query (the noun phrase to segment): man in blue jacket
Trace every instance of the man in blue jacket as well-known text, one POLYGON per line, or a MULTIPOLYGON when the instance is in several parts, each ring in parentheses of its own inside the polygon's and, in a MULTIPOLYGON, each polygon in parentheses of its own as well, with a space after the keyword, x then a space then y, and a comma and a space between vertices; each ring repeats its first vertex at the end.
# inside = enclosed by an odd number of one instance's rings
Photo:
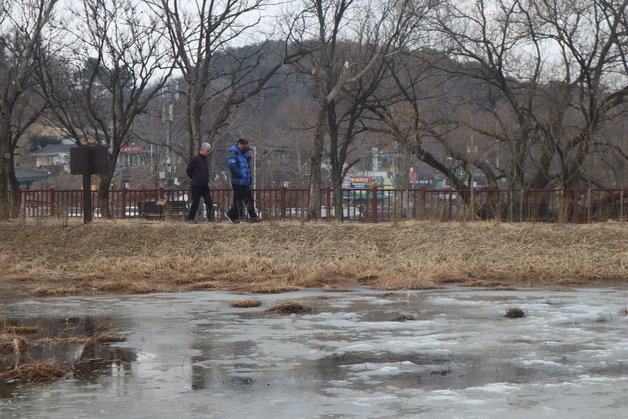
POLYGON ((202 196, 204 200, 209 221, 213 220, 213 204, 209 187, 209 172, 207 160, 207 156, 213 147, 208 143, 204 142, 201 146, 199 153, 190 160, 185 171, 192 181, 190 182, 191 188, 192 202, 187 220, 193 222, 202 196))
POLYGON ((249 217, 246 222, 258 222, 263 221, 258 216, 255 210, 254 202, 250 187, 252 178, 250 166, 251 156, 247 153, 251 150, 248 146, 248 140, 244 138, 240 138, 228 151, 227 163, 231 172, 231 182, 233 190, 233 203, 231 208, 224 214, 231 223, 238 223, 242 220, 245 220, 247 212, 249 217))

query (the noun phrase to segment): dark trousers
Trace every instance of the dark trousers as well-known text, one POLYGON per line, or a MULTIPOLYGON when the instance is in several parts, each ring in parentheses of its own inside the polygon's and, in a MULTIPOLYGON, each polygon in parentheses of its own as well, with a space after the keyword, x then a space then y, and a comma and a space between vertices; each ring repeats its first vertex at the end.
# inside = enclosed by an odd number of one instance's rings
POLYGON ((247 211, 250 218, 257 218, 257 214, 255 210, 253 196, 249 186, 232 184, 232 187, 234 192, 233 199, 233 203, 227 214, 232 220, 239 220, 245 218, 247 211))
POLYGON ((206 206, 207 216, 210 221, 214 219, 213 208, 213 204, 211 196, 209 186, 191 186, 192 202, 188 216, 187 220, 194 220, 200 201, 201 197, 203 197, 206 206))

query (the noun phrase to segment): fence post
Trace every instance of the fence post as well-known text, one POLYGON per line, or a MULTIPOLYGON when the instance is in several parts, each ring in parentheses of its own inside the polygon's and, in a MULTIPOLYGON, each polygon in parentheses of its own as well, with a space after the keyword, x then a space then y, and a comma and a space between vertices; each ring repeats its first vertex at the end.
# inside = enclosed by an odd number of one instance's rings
POLYGON ((473 184, 471 181, 470 192, 470 217, 470 221, 474 221, 475 219, 475 196, 473 184))
POLYGON ((372 214, 373 222, 376 223, 378 222, 378 210, 377 205, 378 207, 377 194, 377 186, 372 189, 373 196, 372 201, 372 214))
POLYGON ((592 222, 592 205, 591 194, 591 190, 590 186, 587 190, 587 222, 590 223, 592 222))
POLYGON ((128 190, 126 187, 122 189, 121 203, 122 209, 121 218, 124 219, 126 218, 127 197, 127 192, 128 190))
POLYGON ((53 188, 50 188, 50 216, 53 217, 55 216, 56 198, 56 190, 53 186, 53 188))
POLYGON ((624 214, 623 216, 624 210, 624 205, 623 207, 624 199, 624 189, 623 187, 620 191, 620 223, 623 224, 624 222, 624 214))
POLYGON ((281 188, 280 193, 281 216, 282 220, 286 218, 287 197, 286 195, 287 189, 285 186, 281 188))
POLYGON ((508 194, 509 198, 508 205, 508 222, 512 223, 513 221, 513 191, 511 185, 509 188, 508 194))
POLYGON ((519 218, 518 222, 523 222, 524 220, 524 210, 528 211, 527 210, 524 205, 524 198, 526 203, 528 202, 528 193, 530 193, 526 191, 523 186, 520 188, 519 205, 519 212, 518 210, 519 218))
MULTIPOLYGON (((453 219, 453 194, 452 190, 450 190, 449 195, 448 215, 446 221, 452 221, 453 219)), ((461 196, 460 191, 456 190, 455 195, 456 193, 456 201, 461 196)))

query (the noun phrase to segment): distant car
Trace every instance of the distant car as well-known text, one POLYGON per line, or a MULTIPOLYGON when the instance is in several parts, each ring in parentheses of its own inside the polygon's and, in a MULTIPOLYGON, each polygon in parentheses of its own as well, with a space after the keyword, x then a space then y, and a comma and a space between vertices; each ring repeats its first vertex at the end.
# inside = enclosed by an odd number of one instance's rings
POLYGON ((68 207, 67 210, 67 216, 70 217, 82 217, 82 208, 80 207, 68 207))
MULTIPOLYGON (((83 211, 82 207, 68 207, 66 213, 68 217, 83 217, 83 211)), ((100 208, 94 208, 92 214, 93 218, 102 218, 102 216, 100 208)))
MULTIPOLYGON (((356 207, 343 207, 343 218, 350 219, 358 219, 363 217, 362 211, 356 207)), ((321 207, 320 217, 323 218, 327 217, 327 209, 325 205, 321 207)), ((333 207, 330 213, 331 217, 335 217, 335 211, 333 207)))
POLYGON ((139 216, 138 208, 135 206, 127 206, 125 209, 125 216, 128 217, 135 217, 139 216))

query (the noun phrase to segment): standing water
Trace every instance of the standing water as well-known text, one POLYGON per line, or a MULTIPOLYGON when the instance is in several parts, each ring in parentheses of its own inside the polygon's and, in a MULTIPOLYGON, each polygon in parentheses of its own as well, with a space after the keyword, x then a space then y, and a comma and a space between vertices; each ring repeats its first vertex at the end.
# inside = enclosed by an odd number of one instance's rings
POLYGON ((15 296, 0 296, 0 319, 40 327, 36 337, 57 335, 71 327, 80 331, 105 325, 127 335, 124 342, 96 345, 41 346, 23 355, 32 359, 53 359, 65 365, 75 365, 75 373, 50 384, 0 383, 0 417, 148 417, 284 418, 305 417, 362 417, 381 418, 404 417, 526 418, 533 417, 628 417, 628 287, 572 290, 536 289, 497 291, 453 287, 448 289, 388 293, 357 288, 351 292, 329 293, 313 290, 258 296, 263 305, 256 308, 234 308, 229 303, 244 298, 241 294, 214 292, 128 296, 69 297, 38 299, 15 296), (314 311, 304 314, 269 314, 262 311, 288 299, 313 306, 314 311), (507 318, 506 311, 518 308, 525 317, 507 318))

